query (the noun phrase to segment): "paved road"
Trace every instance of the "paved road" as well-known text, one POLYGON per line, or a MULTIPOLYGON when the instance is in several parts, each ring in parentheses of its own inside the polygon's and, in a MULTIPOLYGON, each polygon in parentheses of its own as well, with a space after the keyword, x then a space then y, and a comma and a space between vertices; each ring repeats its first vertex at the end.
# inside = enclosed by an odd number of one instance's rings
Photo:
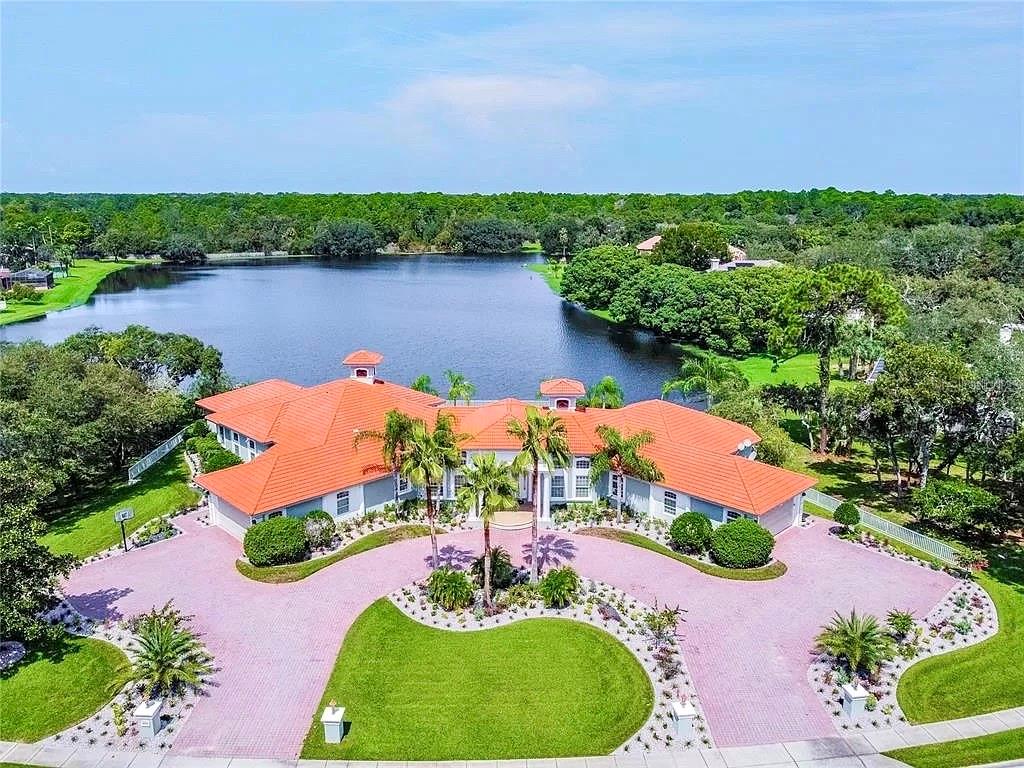
MULTIPOLYGON (((82 567, 74 572, 65 589, 73 603, 88 616, 120 618, 142 612, 173 598, 177 606, 192 615, 219 667, 209 694, 186 722, 174 745, 175 754, 295 758, 309 726, 344 635, 355 618, 376 598, 428 574, 429 540, 408 540, 352 557, 295 584, 271 585, 248 581, 233 569, 240 544, 220 529, 202 527, 194 518, 178 518, 185 534, 154 546, 82 567)), ((623 544, 584 536, 545 532, 548 561, 570 561, 582 573, 625 590, 650 603, 680 605, 688 611, 681 627, 684 652, 713 735, 718 746, 743 746, 837 735, 805 679, 813 636, 834 611, 847 612, 852 608, 881 615, 895 606, 924 616, 954 584, 950 576, 909 564, 827 536, 826 522, 807 529, 795 529, 781 535, 775 552, 790 567, 785 577, 767 582, 739 582, 709 577, 663 556, 623 544)), ((467 558, 480 548, 480 532, 461 532, 442 536, 441 545, 456 558, 467 558)), ((529 532, 498 532, 495 539, 519 559, 529 532)))

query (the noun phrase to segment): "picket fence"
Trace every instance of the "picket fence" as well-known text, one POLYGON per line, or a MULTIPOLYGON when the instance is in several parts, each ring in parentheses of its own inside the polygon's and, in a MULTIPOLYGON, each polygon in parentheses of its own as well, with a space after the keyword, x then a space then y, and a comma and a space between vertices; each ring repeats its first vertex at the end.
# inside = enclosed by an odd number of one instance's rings
POLYGON ((129 483, 135 483, 141 475, 182 443, 184 439, 185 430, 183 429, 168 439, 137 462, 130 467, 128 471, 128 477, 129 483))

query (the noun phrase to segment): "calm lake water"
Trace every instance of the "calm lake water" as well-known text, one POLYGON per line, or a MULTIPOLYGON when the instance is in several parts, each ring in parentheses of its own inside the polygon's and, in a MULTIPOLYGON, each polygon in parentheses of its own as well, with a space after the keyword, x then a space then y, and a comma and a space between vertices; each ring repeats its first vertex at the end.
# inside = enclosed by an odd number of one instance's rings
POLYGON ((383 258, 369 262, 332 264, 303 259, 215 266, 126 270, 108 278, 87 305, 51 314, 40 320, 0 327, 0 340, 17 341, 34 338, 51 344, 91 325, 117 330, 133 323, 193 335, 221 349, 227 371, 245 382, 276 376, 309 385, 343 375, 340 359, 350 351, 363 347, 380 351, 386 358, 378 374, 403 384, 426 372, 443 391, 443 371, 450 367, 463 373, 477 386, 477 398, 534 397, 540 380, 557 375, 578 378, 589 385, 607 374, 618 379, 630 401, 658 396, 662 382, 677 371, 677 355, 671 346, 644 334, 620 329, 562 301, 524 263, 541 257, 519 255, 512 257, 436 256, 383 258))

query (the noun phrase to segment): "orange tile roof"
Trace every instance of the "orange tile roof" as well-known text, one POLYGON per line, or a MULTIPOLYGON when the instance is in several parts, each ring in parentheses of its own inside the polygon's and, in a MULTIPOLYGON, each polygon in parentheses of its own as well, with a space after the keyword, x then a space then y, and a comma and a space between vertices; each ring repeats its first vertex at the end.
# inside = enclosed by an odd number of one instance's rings
POLYGON ((556 378, 543 381, 540 385, 540 393, 545 396, 557 396, 561 395, 572 396, 581 396, 586 394, 586 389, 583 383, 575 379, 563 378, 556 378))
MULTIPOLYGON (((520 444, 506 433, 510 418, 524 419, 528 403, 512 398, 471 406, 447 406, 442 399, 385 381, 366 382, 341 379, 312 387, 278 386, 287 382, 265 382, 199 402, 211 412, 208 419, 272 446, 251 462, 197 477, 197 483, 249 515, 256 515, 386 476, 375 441, 367 441, 356 447, 353 440, 360 431, 382 429, 386 412, 395 408, 432 425, 441 412, 454 416, 458 431, 467 435, 462 447, 469 450, 517 450, 520 444)), ((645 450, 665 475, 662 485, 724 506, 759 516, 814 485, 814 479, 734 455, 742 443, 756 443, 759 437, 748 427, 665 401, 651 399, 616 409, 593 409, 557 412, 564 424, 570 450, 577 455, 591 455, 600 447, 596 427, 609 424, 626 434, 648 429, 655 439, 645 450)))
POLYGON ((347 355, 342 361, 342 365, 362 365, 375 366, 380 364, 383 360, 383 355, 377 352, 361 349, 347 355))

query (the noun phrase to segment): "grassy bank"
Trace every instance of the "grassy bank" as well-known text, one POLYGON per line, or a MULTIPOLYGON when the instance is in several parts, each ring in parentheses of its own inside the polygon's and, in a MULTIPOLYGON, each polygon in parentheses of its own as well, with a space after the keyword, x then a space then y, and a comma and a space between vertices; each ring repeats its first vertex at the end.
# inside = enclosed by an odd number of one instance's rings
POLYGON ((127 682, 130 676, 130 665, 126 656, 116 646, 103 641, 67 635, 62 641, 32 647, 23 660, 0 676, 0 701, 6 702, 0 720, 0 739, 31 742, 64 729, 90 716, 110 700, 127 682))
POLYGON ((1024 758, 1024 727, 999 733, 941 743, 895 750, 883 753, 887 756, 905 763, 916 768, 959 768, 963 766, 983 765, 992 763, 1024 758))
POLYGON ((70 553, 81 558, 95 554, 121 542, 120 526, 113 519, 114 512, 124 507, 132 507, 136 515, 125 525, 129 534, 154 518, 192 506, 199 500, 199 493, 189 486, 189 474, 183 451, 180 447, 144 473, 138 483, 130 486, 126 480, 117 481, 98 495, 71 508, 48 523, 49 529, 41 541, 53 551, 59 553, 70 553))
POLYGON ((562 619, 532 619, 497 628, 467 632, 448 631, 427 627, 405 616, 386 598, 373 603, 355 622, 346 636, 315 716, 332 700, 344 705, 348 731, 340 745, 324 744, 322 724, 315 717, 300 755, 304 758, 356 760, 455 760, 563 757, 610 753, 642 726, 653 707, 653 692, 646 673, 626 647, 608 633, 589 625, 562 619))
POLYGON ((333 564, 352 556, 372 549, 406 539, 428 536, 430 529, 425 525, 402 525, 369 534, 331 555, 288 565, 259 567, 242 560, 236 561, 236 569, 244 576, 253 580, 268 583, 287 583, 301 580, 333 564))
POLYGON ((576 533, 627 543, 669 557, 713 577, 744 581, 758 581, 774 579, 783 575, 787 569, 784 563, 777 561, 761 568, 741 569, 729 568, 704 562, 677 552, 641 534, 612 528, 595 527, 578 529, 576 533))
POLYGON ((54 288, 41 294, 41 300, 37 302, 9 302, 6 310, 0 312, 0 325, 10 324, 43 316, 49 312, 62 310, 85 303, 93 293, 103 279, 113 272, 132 267, 144 262, 138 260, 100 261, 93 259, 79 259, 71 269, 67 277, 55 278, 54 288))

